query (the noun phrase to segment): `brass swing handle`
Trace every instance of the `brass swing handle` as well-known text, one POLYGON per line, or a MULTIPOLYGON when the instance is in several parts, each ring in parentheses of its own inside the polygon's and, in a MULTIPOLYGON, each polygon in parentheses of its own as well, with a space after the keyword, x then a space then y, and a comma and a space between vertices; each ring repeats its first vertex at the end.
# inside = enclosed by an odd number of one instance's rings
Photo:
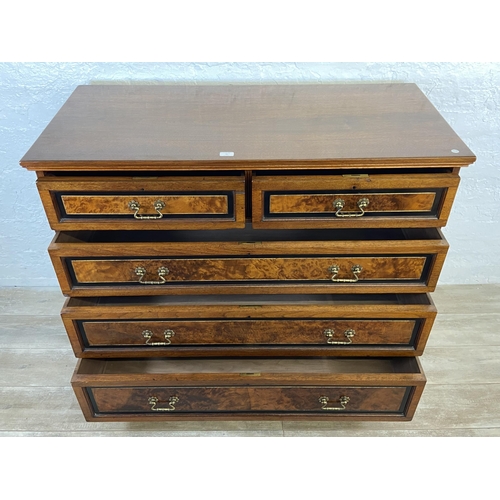
POLYGON ((143 279, 147 273, 146 269, 143 267, 136 267, 134 270, 135 274, 140 277, 139 283, 147 285, 153 285, 164 284, 167 280, 163 277, 169 274, 169 269, 165 267, 160 267, 157 271, 160 281, 144 281, 143 279))
POLYGON ((323 333, 327 339, 326 343, 333 345, 345 345, 352 344, 352 339, 355 335, 355 330, 351 329, 347 329, 344 333, 344 336, 349 340, 345 341, 334 341, 333 339, 334 333, 335 333, 333 329, 325 329, 323 333))
POLYGON ((321 396, 318 401, 322 404, 322 410, 335 411, 341 411, 346 409, 346 405, 350 402, 350 398, 346 396, 341 396, 338 400, 341 406, 339 407, 327 407, 328 401, 329 403, 329 398, 325 396, 321 396))
POLYGON ((176 396, 172 396, 168 399, 168 403, 169 407, 167 408, 157 408, 156 406, 159 402, 160 404, 165 403, 165 401, 161 401, 155 396, 153 396, 148 398, 148 402, 151 406, 151 410, 154 411, 173 411, 176 409, 175 406, 176 403, 179 402, 179 398, 176 396))
MULTIPOLYGON (((175 404, 179 402, 179 398, 176 396, 171 396, 168 400, 169 408, 157 408, 156 405, 160 403, 161 404, 166 402, 159 400, 156 396, 148 397, 148 402, 151 406, 151 411, 175 411, 175 404)), ((346 407, 350 400, 350 398, 346 396, 341 396, 338 400, 341 406, 339 407, 326 407, 329 402, 329 398, 325 396, 321 396, 318 400, 321 405, 323 410, 330 411, 341 411, 346 409, 346 407)))
POLYGON ((175 334, 174 330, 168 329, 163 332, 163 333, 165 340, 165 342, 150 342, 150 341, 153 336, 153 332, 149 330, 143 330, 142 335, 146 340, 145 344, 152 346, 162 346, 171 345, 171 339, 175 334))
POLYGON ((359 281, 359 275, 363 268, 359 265, 354 265, 350 268, 355 278, 336 278, 336 277, 340 270, 340 266, 336 265, 333 265, 328 268, 328 270, 332 275, 331 280, 334 282, 342 282, 351 283, 359 281))
POLYGON ((369 198, 362 198, 358 200, 357 205, 360 210, 360 213, 355 212, 351 212, 341 213, 341 212, 345 205, 345 200, 338 198, 333 203, 336 210, 335 215, 337 217, 362 217, 365 213, 365 209, 369 204, 369 198))
POLYGON ((161 200, 157 200, 154 204, 154 208, 159 215, 139 215, 140 206, 139 202, 133 200, 128 203, 129 209, 135 211, 133 215, 135 219, 146 220, 156 219, 160 219, 163 217, 163 213, 160 211, 165 207, 165 203, 161 200))

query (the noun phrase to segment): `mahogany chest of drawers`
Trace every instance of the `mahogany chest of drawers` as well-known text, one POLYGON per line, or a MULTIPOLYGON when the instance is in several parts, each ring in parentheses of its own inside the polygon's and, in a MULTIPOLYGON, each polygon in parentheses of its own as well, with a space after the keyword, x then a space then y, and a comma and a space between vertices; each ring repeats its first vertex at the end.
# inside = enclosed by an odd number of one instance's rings
POLYGON ((66 301, 60 314, 78 362, 71 382, 86 420, 298 419, 411 420, 426 382, 418 357, 422 355, 437 312, 429 294, 434 290, 449 247, 440 229, 446 225, 459 183, 459 169, 476 161, 474 156, 414 84, 334 85, 134 86, 79 86, 20 162, 23 167, 37 172, 37 186, 51 228, 57 231, 48 251, 66 301))

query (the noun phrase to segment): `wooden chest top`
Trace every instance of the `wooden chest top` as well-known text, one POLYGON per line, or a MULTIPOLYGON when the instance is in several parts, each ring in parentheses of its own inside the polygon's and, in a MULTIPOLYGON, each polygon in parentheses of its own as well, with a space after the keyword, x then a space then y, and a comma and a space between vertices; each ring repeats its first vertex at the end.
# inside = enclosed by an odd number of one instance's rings
POLYGON ((112 168, 136 170, 175 169, 203 169, 336 168, 465 166, 475 161, 475 157, 415 84, 384 84, 262 85, 84 85, 77 88, 19 163, 30 170, 104 170, 112 168))

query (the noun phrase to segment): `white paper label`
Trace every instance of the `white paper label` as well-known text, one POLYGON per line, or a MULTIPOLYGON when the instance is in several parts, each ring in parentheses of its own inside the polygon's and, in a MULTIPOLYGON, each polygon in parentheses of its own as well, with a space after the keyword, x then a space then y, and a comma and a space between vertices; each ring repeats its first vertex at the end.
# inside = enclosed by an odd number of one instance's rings
POLYGON ((222 158, 223 156, 226 157, 230 157, 234 156, 234 152, 220 152, 219 154, 222 158))

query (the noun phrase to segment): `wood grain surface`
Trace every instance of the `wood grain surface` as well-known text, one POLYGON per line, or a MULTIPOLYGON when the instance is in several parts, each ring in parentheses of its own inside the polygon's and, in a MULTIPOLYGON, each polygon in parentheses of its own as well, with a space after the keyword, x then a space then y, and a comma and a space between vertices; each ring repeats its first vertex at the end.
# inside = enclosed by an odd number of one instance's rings
POLYGON ((140 279, 135 270, 139 268, 145 269, 147 274, 143 279, 144 282, 153 282, 161 286, 160 269, 165 268, 169 271, 164 277, 165 282, 194 282, 205 281, 212 282, 229 281, 299 281, 316 280, 331 281, 334 274, 328 268, 333 265, 338 265, 340 269, 335 279, 355 279, 352 267, 359 265, 363 267, 358 276, 360 281, 373 280, 421 280, 426 258, 419 256, 409 256, 407 257, 357 257, 279 258, 239 258, 207 259, 192 258, 180 259, 119 259, 101 260, 85 259, 77 260, 67 259, 75 274, 75 284, 100 283, 140 283, 140 279))
POLYGON ((111 195, 102 196, 94 195, 61 195, 62 204, 67 215, 134 215, 134 210, 130 208, 129 203, 134 200, 139 207, 138 216, 152 215, 159 216, 154 207, 156 201, 161 201, 165 206, 158 210, 162 214, 216 214, 223 215, 228 213, 228 200, 226 195, 184 195, 178 196, 157 194, 148 196, 132 194, 127 196, 111 195))
POLYGON ((83 321, 82 328, 90 346, 147 346, 146 339, 141 333, 147 329, 154 334, 149 342, 164 342, 164 330, 174 331, 174 336, 170 338, 171 345, 200 344, 232 344, 241 346, 247 344, 309 344, 326 345, 329 337, 325 336, 324 330, 334 330, 333 341, 346 342, 345 331, 354 330, 353 344, 394 344, 409 345, 416 321, 404 320, 288 320, 182 321, 109 321, 105 322, 95 321, 83 321))
POLYGON ((26 168, 45 171, 71 168, 75 170, 103 169, 118 165, 121 169, 196 168, 203 161, 203 168, 257 168, 280 164, 277 168, 287 168, 295 163, 317 167, 337 165, 365 168, 368 164, 384 168, 392 165, 465 166, 475 161, 474 155, 460 139, 415 84, 387 83, 383 84, 265 85, 93 85, 77 87, 71 96, 20 162, 26 168), (220 156, 228 151, 234 156, 220 156))
MULTIPOLYGON (((158 397, 157 408, 169 408, 168 399, 173 396, 180 398, 173 412, 268 412, 272 411, 295 412, 336 413, 337 411, 323 410, 319 398, 324 395, 329 398, 328 407, 340 407, 339 400, 341 396, 348 396, 350 400, 342 412, 390 412, 397 413, 400 409, 406 391, 405 387, 364 388, 360 387, 276 387, 162 387, 134 389, 130 388, 91 388, 90 392, 95 401, 97 413, 130 412, 140 413, 153 412, 148 401, 149 397, 158 397)), ((159 410, 155 415, 166 415, 159 410)))
POLYGON ((397 193, 385 194, 373 193, 365 194, 361 193, 353 194, 338 193, 324 194, 270 194, 270 215, 284 213, 297 214, 334 213, 338 211, 335 205, 335 201, 340 199, 344 202, 343 207, 340 211, 340 215, 350 212, 356 214, 361 213, 358 203, 363 199, 368 200, 368 205, 362 209, 365 213, 375 212, 430 212, 436 197, 435 193, 397 193))

